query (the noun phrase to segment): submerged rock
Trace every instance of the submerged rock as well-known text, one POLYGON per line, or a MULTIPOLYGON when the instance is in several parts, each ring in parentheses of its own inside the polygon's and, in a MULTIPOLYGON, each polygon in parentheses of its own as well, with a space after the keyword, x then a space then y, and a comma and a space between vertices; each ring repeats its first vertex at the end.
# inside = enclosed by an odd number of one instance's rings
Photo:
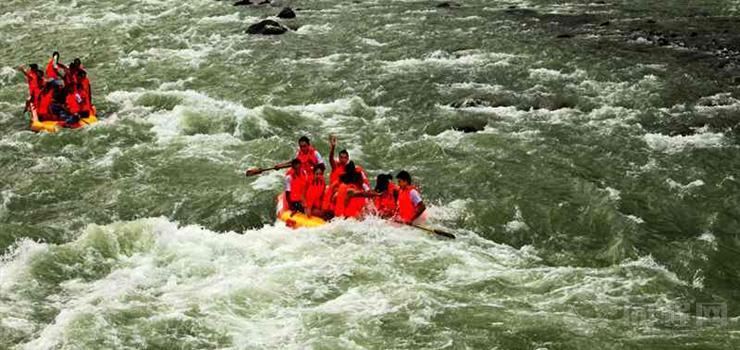
POLYGON ((233 4, 235 6, 250 5, 259 5, 270 4, 270 0, 240 0, 233 4))
POLYGON ((447 8, 456 7, 460 7, 460 4, 459 4, 452 2, 443 2, 436 5, 437 8, 447 8))
POLYGON ((253 24, 248 27, 246 31, 248 34, 271 35, 278 35, 283 34, 289 30, 288 28, 277 22, 273 20, 264 20, 257 23, 253 24))
POLYGON ((285 7, 278 13, 277 17, 279 18, 288 19, 296 18, 296 15, 294 11, 289 7, 285 7))

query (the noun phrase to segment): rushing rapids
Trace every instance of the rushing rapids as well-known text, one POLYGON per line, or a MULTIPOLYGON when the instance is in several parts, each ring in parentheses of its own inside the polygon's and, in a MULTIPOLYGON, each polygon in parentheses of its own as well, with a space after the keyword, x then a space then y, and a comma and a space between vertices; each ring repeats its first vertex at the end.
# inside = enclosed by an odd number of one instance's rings
POLYGON ((0 250, 0 349, 27 349, 480 348, 517 349, 737 349, 740 345, 740 177, 740 46, 740 6, 736 2, 564 1, 282 1, 280 5, 238 6, 217 0, 163 1, 84 0, 44 2, 16 0, 0 3, 0 250), (282 190, 282 173, 272 172, 245 179, 243 170, 291 158, 297 137, 308 134, 321 152, 328 150, 328 136, 334 133, 371 176, 408 169, 423 192, 431 223, 456 233, 457 240, 443 240, 411 227, 397 227, 378 219, 333 221, 320 227, 291 230, 275 224, 275 196, 282 190), (22 111, 28 89, 16 65, 44 62, 55 49, 66 58, 81 57, 90 76, 99 122, 82 129, 42 135, 30 132, 22 111), (247 28, 269 18, 286 31, 278 35, 247 34, 247 28), (276 18, 284 5, 292 8, 296 18, 276 18))

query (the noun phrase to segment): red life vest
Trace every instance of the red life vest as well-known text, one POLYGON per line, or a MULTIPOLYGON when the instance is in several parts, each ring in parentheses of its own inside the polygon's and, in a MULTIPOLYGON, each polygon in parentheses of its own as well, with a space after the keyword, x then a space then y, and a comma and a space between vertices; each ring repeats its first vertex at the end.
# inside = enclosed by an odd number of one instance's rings
POLYGON ((82 108, 81 103, 83 102, 82 98, 78 92, 74 90, 67 94, 66 99, 66 106, 68 110, 71 114, 77 114, 81 112, 82 108))
POLYGON ((29 94, 33 103, 36 104, 38 103, 38 99, 40 95, 41 91, 40 82, 40 78, 37 72, 31 69, 29 69, 26 76, 28 82, 29 90, 29 94))
POLYGON ((52 57, 47 64, 45 73, 48 78, 55 79, 53 80, 59 79, 59 76, 57 71, 54 66, 54 58, 52 57))
POLYGON ((315 165, 317 165, 319 161, 316 155, 316 150, 310 145, 307 153, 304 153, 299 150, 296 155, 296 159, 298 159, 301 163, 301 169, 308 174, 313 173, 313 169, 315 165))
POLYGON ((304 171, 296 175, 293 169, 289 169, 286 174, 290 179, 290 195, 288 199, 291 202, 300 202, 302 203, 306 188, 307 181, 304 171))
POLYGON ((398 208, 398 216, 402 221, 407 222, 411 222, 414 218, 417 208, 413 203, 411 199, 410 192, 416 189, 413 185, 409 185, 404 189, 400 189, 399 187, 397 204, 398 208))
POLYGON ((355 191, 361 191, 362 189, 358 186, 354 184, 343 184, 345 183, 339 185, 337 192, 335 207, 335 216, 341 216, 346 217, 359 218, 362 214, 367 201, 365 197, 349 197, 348 192, 351 189, 355 191))
POLYGON ((305 196, 305 201, 304 208, 321 208, 323 204, 323 198, 325 191, 326 185, 323 177, 319 179, 315 177, 308 183, 305 196))
POLYGON ((90 82, 87 76, 86 76, 81 80, 82 88, 82 92, 84 93, 84 97, 86 101, 85 104, 88 108, 89 110, 92 106, 91 97, 91 91, 90 82))
POLYGON ((39 105, 37 110, 38 116, 42 118, 47 120, 51 117, 51 113, 49 109, 53 101, 54 92, 53 89, 49 89, 49 90, 40 95, 39 101, 39 105))
POLYGON ((392 183, 388 183, 388 189, 379 196, 374 198, 374 203, 378 216, 385 218, 389 218, 395 215, 397 210, 396 199, 394 195, 397 191, 397 187, 392 183))
MULTIPOLYGON (((341 175, 345 174, 345 169, 344 165, 342 165, 332 169, 330 176, 330 184, 339 182, 341 175)), ((369 186, 369 181, 367 176, 363 168, 359 165, 355 165, 355 171, 361 174, 364 183, 369 186)))

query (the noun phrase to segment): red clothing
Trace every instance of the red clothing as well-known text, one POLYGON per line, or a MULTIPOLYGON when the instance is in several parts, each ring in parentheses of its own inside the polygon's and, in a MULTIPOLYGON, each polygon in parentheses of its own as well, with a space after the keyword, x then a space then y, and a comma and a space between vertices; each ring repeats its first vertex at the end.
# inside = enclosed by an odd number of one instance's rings
POLYGON ((289 169, 286 174, 286 192, 290 192, 288 197, 288 201, 293 202, 303 202, 304 197, 307 183, 307 179, 305 173, 301 171, 298 175, 293 169, 289 169))
POLYGON ((320 163, 320 156, 316 150, 310 145, 308 152, 304 153, 299 150, 296 155, 296 159, 298 159, 301 163, 301 170, 308 174, 312 174, 314 166, 320 163))
POLYGON ((378 216, 385 218, 389 218, 395 215, 397 210, 396 199, 395 194, 398 188, 392 183, 388 183, 388 189, 379 196, 374 198, 374 203, 378 216))
POLYGON ((91 97, 91 91, 90 82, 86 75, 81 81, 80 81, 82 85, 82 91, 84 94, 84 98, 86 99, 85 104, 88 108, 89 110, 92 106, 91 97))
POLYGON ((41 87, 40 82, 41 78, 37 72, 31 69, 29 69, 25 74, 28 83, 29 89, 29 95, 33 104, 38 107, 39 100, 41 92, 41 87))
POLYGON ((308 209, 313 208, 321 208, 323 204, 323 199, 326 187, 325 181, 323 177, 319 178, 314 177, 308 184, 306 190, 304 207, 308 209))
POLYGON ((45 119, 50 119, 52 115, 49 109, 53 101, 54 91, 53 89, 49 89, 49 90, 41 94, 39 98, 39 104, 37 108, 37 113, 40 118, 45 119))
POLYGON ((411 195, 412 190, 416 190, 417 189, 413 186, 410 185, 403 189, 399 188, 397 204, 398 206, 398 216, 402 221, 407 222, 412 222, 415 218, 418 203, 415 205, 412 200, 411 195))
POLYGON ((55 80, 60 78, 57 70, 55 67, 54 58, 52 57, 47 64, 45 73, 48 78, 55 80))
MULTIPOLYGON (((341 175, 345 174, 345 165, 341 165, 333 168, 330 174, 330 184, 335 183, 339 183, 341 175)), ((369 186, 369 181, 367 176, 363 168, 359 165, 355 165, 356 172, 360 173, 364 184, 369 186)))
POLYGON ((367 201, 365 197, 349 197, 349 191, 352 190, 358 192, 362 190, 358 185, 352 184, 347 184, 341 183, 338 188, 335 205, 335 216, 341 216, 350 218, 359 218, 362 214, 367 201))

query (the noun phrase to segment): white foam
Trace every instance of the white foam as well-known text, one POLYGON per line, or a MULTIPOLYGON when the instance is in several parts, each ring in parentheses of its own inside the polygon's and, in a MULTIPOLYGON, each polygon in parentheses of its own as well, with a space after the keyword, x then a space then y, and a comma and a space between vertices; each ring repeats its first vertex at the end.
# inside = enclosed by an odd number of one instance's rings
POLYGON ((673 154, 692 148, 716 148, 724 146, 725 140, 723 133, 717 133, 704 131, 691 135, 680 135, 674 136, 652 133, 644 134, 644 140, 651 149, 664 153, 673 154))
POLYGON ((330 32, 334 28, 329 24, 318 25, 310 24, 299 27, 296 33, 301 35, 318 34, 325 34, 330 32))

